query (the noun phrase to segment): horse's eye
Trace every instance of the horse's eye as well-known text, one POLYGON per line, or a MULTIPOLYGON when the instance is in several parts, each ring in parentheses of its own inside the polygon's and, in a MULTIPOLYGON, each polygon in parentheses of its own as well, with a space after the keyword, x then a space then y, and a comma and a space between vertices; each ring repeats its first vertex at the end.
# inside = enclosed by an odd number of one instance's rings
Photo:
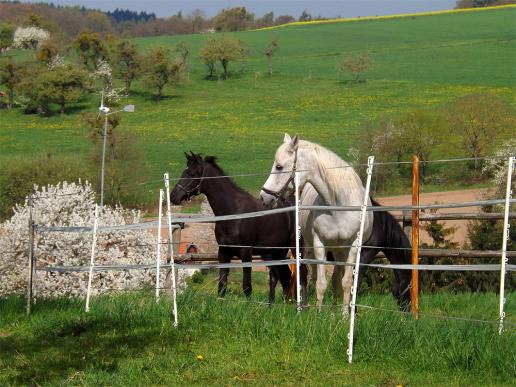
POLYGON ((276 167, 275 167, 277 171, 281 171, 283 168, 283 166, 282 166, 278 164, 277 163, 276 167))

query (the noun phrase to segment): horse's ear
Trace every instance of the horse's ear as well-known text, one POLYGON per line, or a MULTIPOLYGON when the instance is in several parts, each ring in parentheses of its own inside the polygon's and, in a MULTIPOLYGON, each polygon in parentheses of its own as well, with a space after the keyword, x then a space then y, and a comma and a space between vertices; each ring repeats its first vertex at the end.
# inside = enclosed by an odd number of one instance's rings
POLYGON ((293 151, 297 151, 299 144, 299 139, 298 135, 295 135, 293 139, 292 139, 290 144, 291 148, 293 151))
POLYGON ((289 134, 287 133, 285 133, 284 136, 284 143, 288 143, 291 142, 291 138, 289 134))
POLYGON ((190 161, 190 157, 187 152, 184 152, 184 154, 186 158, 187 161, 190 161))

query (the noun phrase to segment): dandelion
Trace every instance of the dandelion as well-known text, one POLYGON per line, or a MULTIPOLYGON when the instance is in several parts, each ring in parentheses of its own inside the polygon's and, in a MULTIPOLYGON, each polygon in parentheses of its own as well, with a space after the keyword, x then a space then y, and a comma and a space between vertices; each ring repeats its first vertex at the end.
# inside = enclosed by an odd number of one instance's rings
POLYGON ((201 355, 197 355, 196 358, 197 361, 201 361, 205 358, 201 355))

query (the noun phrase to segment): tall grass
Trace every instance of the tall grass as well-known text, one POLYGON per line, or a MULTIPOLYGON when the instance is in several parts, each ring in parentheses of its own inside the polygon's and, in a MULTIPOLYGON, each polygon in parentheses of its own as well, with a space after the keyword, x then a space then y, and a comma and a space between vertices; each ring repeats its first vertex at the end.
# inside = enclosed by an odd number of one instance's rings
MULTIPOLYGON (((94 298, 91 313, 84 313, 82 300, 59 299, 38 301, 30 318, 24 315, 23 299, 16 297, 0 300, 0 378, 0 384, 75 384, 98 385, 166 384, 171 385, 256 384, 351 385, 444 384, 449 385, 510 384, 514 381, 516 336, 513 326, 499 337, 496 324, 484 324, 422 317, 418 320, 395 312, 360 309, 357 321, 353 365, 346 364, 348 321, 342 319, 339 309, 327 305, 320 313, 313 309, 298 314, 293 305, 279 304, 271 308, 261 303, 266 296, 260 292, 249 301, 233 293, 225 300, 219 300, 204 287, 190 290, 179 296, 179 328, 171 327, 171 303, 166 295, 156 304, 151 291, 101 296, 94 298)), ((496 294, 462 295, 441 295, 424 295, 421 308, 431 314, 452 312, 441 306, 453 303, 453 315, 490 318, 496 314, 496 294)), ((365 295, 360 297, 360 303, 392 309, 395 303, 389 296, 365 295)))

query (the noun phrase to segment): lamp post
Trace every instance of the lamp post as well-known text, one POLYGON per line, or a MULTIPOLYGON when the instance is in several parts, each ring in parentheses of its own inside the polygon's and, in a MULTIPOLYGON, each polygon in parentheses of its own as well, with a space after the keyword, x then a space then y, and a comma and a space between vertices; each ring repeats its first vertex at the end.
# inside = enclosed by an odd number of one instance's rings
POLYGON ((102 93, 101 105, 99 108, 100 113, 104 114, 104 124, 102 138, 103 138, 102 143, 102 150, 101 173, 101 181, 100 204, 102 208, 104 201, 104 183, 105 161, 106 139, 107 135, 108 117, 109 115, 122 112, 127 112, 132 113, 135 109, 135 105, 126 105, 123 109, 118 111, 110 112, 110 108, 104 106, 104 94, 102 93))

